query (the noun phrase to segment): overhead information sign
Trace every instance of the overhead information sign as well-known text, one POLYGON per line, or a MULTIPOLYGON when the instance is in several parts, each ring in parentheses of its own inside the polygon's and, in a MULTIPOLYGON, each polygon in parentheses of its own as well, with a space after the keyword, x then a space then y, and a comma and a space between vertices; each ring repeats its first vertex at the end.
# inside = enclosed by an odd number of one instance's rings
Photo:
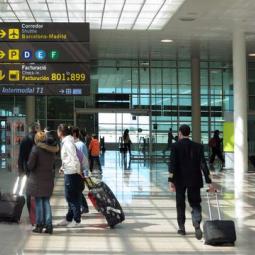
POLYGON ((58 62, 70 62, 74 63, 79 62, 89 62, 89 43, 66 42, 68 43, 55 42, 57 43, 42 42, 20 43, 2 42, 0 45, 0 62, 4 63, 33 62, 45 62, 49 63, 58 62))
POLYGON ((83 84, 85 85, 90 83, 89 67, 86 63, 78 64, 43 64, 0 64, 0 84, 33 84, 37 83, 44 84, 83 84))
POLYGON ((89 51, 89 23, 0 23, 0 95, 78 95, 89 95, 90 88, 89 51))
POLYGON ((40 42, 44 41, 49 42, 59 41, 64 42, 89 42, 89 23, 0 23, 0 41, 6 41, 18 42, 22 41, 27 42, 31 41, 36 42, 40 42))
POLYGON ((50 84, 43 85, 37 84, 39 85, 14 85, 16 86, 10 85, 0 85, 0 95, 20 95, 41 96, 53 95, 66 96, 74 96, 89 95, 90 91, 89 86, 79 85, 74 85, 70 84, 68 85, 58 84, 54 85, 50 84))

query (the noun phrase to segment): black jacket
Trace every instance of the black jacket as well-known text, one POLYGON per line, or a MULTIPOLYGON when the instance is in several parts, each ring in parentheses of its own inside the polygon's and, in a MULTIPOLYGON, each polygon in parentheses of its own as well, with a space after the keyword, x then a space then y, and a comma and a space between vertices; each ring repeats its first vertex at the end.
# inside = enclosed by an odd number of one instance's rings
POLYGON ((26 173, 27 171, 27 164, 29 157, 30 154, 34 145, 35 145, 34 139, 35 137, 35 133, 32 132, 25 136, 20 145, 19 155, 18 162, 19 173, 26 173))
POLYGON ((202 171, 203 171, 205 178, 207 184, 211 183, 210 171, 209 170, 204 156, 204 152, 203 145, 193 142, 188 139, 183 139, 178 142, 172 145, 171 156, 169 166, 169 170, 170 176, 169 181, 174 183, 177 186, 191 187, 195 187, 202 188, 203 184, 202 171))

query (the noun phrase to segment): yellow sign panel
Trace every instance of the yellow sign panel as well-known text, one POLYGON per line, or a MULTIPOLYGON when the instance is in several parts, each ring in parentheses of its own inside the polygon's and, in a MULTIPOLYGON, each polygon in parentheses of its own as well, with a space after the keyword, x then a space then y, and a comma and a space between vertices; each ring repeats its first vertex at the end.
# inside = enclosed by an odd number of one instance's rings
POLYGON ((9 70, 9 81, 19 81, 20 79, 20 71, 18 70, 9 70))
POLYGON ((10 40, 18 40, 20 38, 20 34, 19 29, 13 28, 12 28, 8 30, 8 36, 10 40))
POLYGON ((6 36, 6 32, 2 29, 0 29, 0 39, 2 39, 6 36))
POLYGON ((227 152, 234 152, 234 123, 232 122, 226 122, 224 123, 223 134, 223 139, 224 151, 227 152))
POLYGON ((4 80, 5 79, 5 75, 1 69, 0 71, 0 81, 4 80))
POLYGON ((0 51, 0 59, 3 59, 5 56, 5 52, 1 50, 0 51))
POLYGON ((20 56, 19 51, 19 49, 10 49, 8 52, 8 59, 13 61, 18 60, 19 60, 19 54, 20 56))

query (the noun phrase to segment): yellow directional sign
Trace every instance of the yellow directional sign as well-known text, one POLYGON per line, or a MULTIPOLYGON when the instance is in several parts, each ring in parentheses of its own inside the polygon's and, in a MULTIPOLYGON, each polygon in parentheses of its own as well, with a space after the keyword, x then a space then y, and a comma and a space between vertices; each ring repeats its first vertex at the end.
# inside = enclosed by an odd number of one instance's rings
POLYGON ((1 69, 0 71, 0 81, 2 81, 5 77, 5 75, 1 69))
POLYGON ((1 50, 0 51, 0 59, 3 59, 5 56, 5 52, 1 50))
POLYGON ((6 36, 6 32, 2 29, 0 29, 0 37, 1 39, 5 37, 6 36))
POLYGON ((19 54, 20 56, 19 51, 19 49, 10 49, 8 52, 8 59, 11 60, 15 60, 13 61, 18 60, 19 60, 19 54))
POLYGON ((19 81, 20 79, 20 71, 18 70, 9 70, 9 81, 19 81))
POLYGON ((12 28, 8 30, 8 36, 10 40, 18 40, 20 36, 19 35, 19 29, 13 28, 12 28))

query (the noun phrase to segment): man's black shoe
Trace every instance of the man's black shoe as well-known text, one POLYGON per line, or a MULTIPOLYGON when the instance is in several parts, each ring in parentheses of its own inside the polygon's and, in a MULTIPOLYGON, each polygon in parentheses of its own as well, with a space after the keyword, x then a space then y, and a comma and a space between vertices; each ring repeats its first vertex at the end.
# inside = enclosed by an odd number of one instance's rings
POLYGON ((184 235, 182 236, 186 235, 185 227, 180 227, 177 233, 180 235, 184 235))
POLYGON ((89 213, 89 209, 85 207, 86 208, 82 208, 81 213, 81 214, 85 214, 89 213))
POLYGON ((203 236, 203 235, 202 231, 200 227, 196 227, 195 230, 195 235, 198 240, 201 240, 203 236))

